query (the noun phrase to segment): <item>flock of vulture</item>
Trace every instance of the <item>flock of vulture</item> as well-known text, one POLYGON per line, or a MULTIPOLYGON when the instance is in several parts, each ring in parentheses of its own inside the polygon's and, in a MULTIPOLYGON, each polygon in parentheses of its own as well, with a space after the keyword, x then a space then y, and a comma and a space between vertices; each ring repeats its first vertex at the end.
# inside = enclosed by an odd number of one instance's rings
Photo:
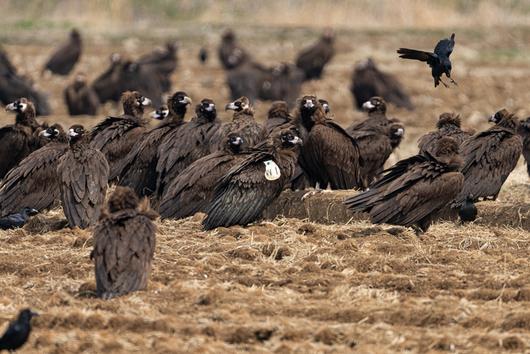
MULTIPOLYGON (((234 100, 221 108, 233 111, 232 121, 223 124, 217 115, 218 105, 206 97, 193 106, 192 99, 183 91, 173 92, 163 105, 161 96, 171 88, 170 76, 177 64, 176 45, 172 43, 135 61, 125 60, 116 54, 111 57, 111 66, 89 86, 81 74, 64 91, 70 114, 96 114, 100 102, 121 99, 124 114, 106 118, 89 131, 77 124, 65 130, 58 124, 48 125, 37 122, 36 115, 50 113, 44 94, 34 91, 29 80, 18 74, 5 52, 0 52, 0 99, 15 116, 15 123, 0 128, 0 226, 21 227, 30 215, 61 205, 70 227, 92 228, 96 242, 91 256, 96 266, 97 296, 107 299, 145 288, 155 248, 155 218, 180 219, 202 212, 207 214, 202 223, 205 230, 252 223, 259 220, 264 210, 287 188, 317 193, 324 189, 355 189, 361 192, 343 201, 352 211, 368 213, 373 223, 386 223, 413 227, 418 234, 424 233, 440 211, 453 210, 465 221, 474 220, 477 214, 474 202, 496 198, 503 184, 516 165, 522 152, 530 163, 530 117, 523 122, 504 108, 491 116, 492 128, 474 134, 462 130, 460 116, 454 113, 441 113, 435 130, 420 137, 418 154, 384 169, 385 162, 404 137, 405 127, 398 119, 387 116, 387 102, 409 109, 415 108, 396 78, 379 70, 371 58, 359 63, 354 70, 352 88, 355 105, 367 113, 364 120, 343 129, 335 120, 329 103, 323 98, 299 95, 301 82, 320 78, 333 55, 334 32, 326 31, 318 42, 300 53, 295 63, 268 68, 258 63, 238 44, 233 31, 225 31, 218 53, 234 100), (255 99, 273 100, 264 126, 256 121, 252 105, 255 99), (154 129, 148 129, 150 118, 161 121, 154 129), (117 186, 105 204, 108 185, 117 186), (154 106, 149 119, 144 115, 149 106, 154 106)), ((452 81, 450 56, 456 43, 454 33, 450 38, 442 39, 431 52, 402 48, 398 50, 401 58, 425 61, 431 68, 436 87, 444 75, 452 81)), ((69 41, 58 50, 43 68, 59 75, 70 73, 81 54, 81 34, 73 30, 69 41)), ((209 59, 205 48, 198 53, 201 61, 209 59)), ((1 338, 0 350, 9 348, 1 338)))

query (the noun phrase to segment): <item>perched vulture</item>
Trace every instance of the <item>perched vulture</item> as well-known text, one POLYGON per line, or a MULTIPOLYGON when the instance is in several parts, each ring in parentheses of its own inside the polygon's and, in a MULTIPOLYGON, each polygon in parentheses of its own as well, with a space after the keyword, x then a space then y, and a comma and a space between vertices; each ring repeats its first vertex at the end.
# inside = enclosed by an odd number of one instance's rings
POLYGON ((163 49, 158 48, 151 52, 139 58, 137 62, 138 64, 152 69, 156 74, 163 92, 168 92, 171 88, 171 83, 170 78, 173 72, 176 70, 178 61, 177 54, 178 46, 176 41, 168 41, 163 49))
POLYGON ((221 150, 226 142, 226 137, 231 133, 236 133, 245 141, 247 145, 251 147, 264 140, 266 135, 265 129, 258 123, 254 120, 254 111, 247 97, 240 97, 240 98, 226 105, 225 110, 233 110, 234 112, 232 122, 224 124, 217 131, 212 139, 212 151, 221 150))
POLYGON ((5 126, 0 129, 0 178, 4 178, 7 172, 17 165, 18 163, 32 152, 42 146, 41 139, 37 136, 43 129, 35 119, 35 108, 32 102, 25 98, 22 98, 13 102, 6 106, 6 111, 11 111, 16 113, 15 124, 5 126))
POLYGON ((158 107, 164 103, 162 99, 163 89, 157 69, 150 65, 142 65, 130 60, 124 60, 121 66, 118 66, 118 84, 117 86, 119 94, 126 91, 137 91, 144 96, 149 97, 152 101, 154 106, 158 107))
POLYGON ((110 66, 101 74, 95 79, 91 86, 98 97, 100 103, 105 103, 110 101, 119 102, 122 93, 120 83, 120 76, 123 64, 123 60, 119 54, 115 53, 110 56, 110 66))
POLYGON ((229 134, 223 150, 214 152, 195 161, 180 173, 172 182, 168 188, 168 191, 161 202, 159 211, 162 218, 170 218, 179 219, 191 216, 200 211, 204 212, 213 197, 213 192, 217 183, 230 169, 244 160, 248 154, 248 148, 242 138, 236 134, 229 134))
POLYGON ((82 48, 82 42, 80 34, 75 28, 70 32, 70 36, 69 40, 56 50, 46 64, 43 70, 49 70, 55 74, 64 76, 69 74, 81 56, 82 48))
POLYGON ((14 213, 25 207, 30 207, 36 209, 41 212, 51 208, 60 197, 60 185, 57 173, 57 167, 60 157, 64 155, 68 149, 68 147, 66 135, 60 125, 55 124, 40 133, 40 135, 51 141, 43 147, 33 152, 21 161, 16 167, 9 171, 0 185, 0 216, 3 216, 14 213))
POLYGON ((157 198, 160 202, 162 196, 166 193, 169 185, 185 168, 198 159, 209 154, 211 149, 210 144, 213 134, 218 130, 220 125, 217 115, 215 104, 211 99, 203 99, 196 107, 196 116, 174 133, 165 135, 160 144, 157 152, 158 158, 156 169, 158 175, 157 186, 157 198))
POLYGON ((158 108, 150 114, 151 118, 162 121, 169 115, 169 109, 167 105, 163 105, 158 108))
POLYGON ((96 115, 99 105, 99 100, 97 95, 93 88, 87 84, 86 78, 84 74, 81 73, 76 76, 74 82, 67 86, 64 91, 64 97, 68 110, 70 116, 83 115, 96 115))
POLYGON ((405 133, 405 128, 403 124, 396 119, 391 119, 391 125, 390 123, 389 133, 391 144, 392 150, 394 151, 400 145, 405 133))
POLYGON ((265 128, 268 135, 276 128, 285 124, 292 122, 292 118, 289 112, 288 106, 285 101, 274 101, 270 107, 267 116, 267 120, 265 128))
POLYGON ((147 130, 148 120, 143 118, 144 108, 150 105, 151 101, 137 92, 125 92, 122 96, 124 114, 118 117, 108 117, 93 128, 91 136, 92 138, 91 146, 99 150, 104 153, 109 164, 110 168, 109 180, 113 180, 120 175, 123 164, 123 160, 138 143, 143 133, 147 130))
POLYGON ((158 175, 156 169, 158 161, 158 149, 163 140, 168 136, 176 134, 185 124, 184 119, 188 105, 191 104, 191 100, 185 92, 179 91, 168 98, 168 109, 165 114, 163 109, 160 113, 156 113, 156 116, 165 116, 157 127, 143 134, 139 141, 135 142, 133 148, 123 161, 124 163, 119 180, 119 185, 131 187, 139 197, 151 195, 156 189, 158 175))
POLYGON ((362 130, 367 127, 376 124, 383 126, 387 126, 391 124, 391 120, 386 115, 386 102, 380 97, 373 97, 363 104, 363 110, 368 113, 368 118, 360 122, 351 124, 346 130, 350 134, 356 130, 362 130))
POLYGON ((99 221, 94 229, 94 246, 91 256, 95 264, 96 290, 97 296, 106 300, 146 288, 150 272, 155 249, 156 237, 156 227, 153 221, 157 216, 156 212, 150 209, 146 198, 141 203, 132 189, 125 187, 117 187, 109 199, 107 208, 103 210, 99 221))
POLYGON ((317 185, 324 189, 329 186, 333 189, 344 189, 359 188, 364 184, 360 171, 362 164, 362 158, 356 141, 337 124, 332 120, 327 118, 322 107, 315 96, 305 96, 301 99, 297 119, 297 124, 303 127, 307 133, 301 136, 305 140, 300 155, 299 163, 309 179, 311 187, 317 185))
POLYGON ((472 134, 466 132, 461 129, 461 120, 459 115, 452 113, 442 113, 439 117, 437 125, 438 130, 425 134, 419 139, 418 144, 421 153, 428 151, 432 154, 433 149, 437 146, 436 142, 443 137, 451 137, 461 146, 463 142, 469 138, 472 134))
POLYGON ((523 144, 523 148, 522 152, 526 162, 527 166, 527 171, 530 177, 530 116, 523 121, 522 120, 519 129, 519 133, 522 138, 523 144))
POLYGON ((335 53, 334 44, 335 37, 332 30, 328 29, 316 43, 309 47, 302 50, 298 55, 296 61, 296 66, 302 70, 305 74, 305 80, 320 79, 325 66, 333 57, 335 53))
POLYGON ((461 146, 461 150, 464 161, 461 171, 465 177, 464 187, 453 203, 452 207, 460 207, 467 197, 472 195, 474 201, 491 199, 495 201, 502 186, 511 172, 515 168, 522 151, 522 139, 517 133, 519 123, 516 116, 503 109, 492 116, 489 120, 496 124, 487 130, 474 135, 465 141, 461 146))
POLYGON ((218 52, 219 59, 223 67, 228 70, 236 68, 250 59, 249 54, 238 44, 233 31, 229 29, 223 33, 220 46, 218 52))
POLYGON ((464 182, 464 177, 459 170, 462 164, 458 143, 448 136, 437 141, 437 146, 432 156, 429 152, 417 155, 400 161, 386 171, 385 175, 371 186, 370 189, 345 200, 345 204, 355 212, 368 212, 372 223, 385 223, 413 227, 418 234, 427 231, 437 213, 455 198, 462 189, 464 182))
POLYGON ((234 225, 246 225, 259 219, 265 208, 271 204, 280 194, 293 175, 302 141, 297 135, 295 127, 287 127, 275 130, 268 139, 252 149, 251 154, 241 162, 230 169, 227 173, 218 183, 215 189, 213 199, 206 209, 207 216, 203 221, 203 229, 210 230, 221 226, 228 227, 234 225))
POLYGON ((354 104, 358 109, 362 109, 362 105, 372 97, 377 96, 381 97, 388 102, 392 103, 396 106, 410 110, 414 109, 412 102, 400 83, 394 76, 380 71, 373 60, 370 58, 360 62, 355 66, 352 77, 352 83, 350 89, 354 99, 354 104))
POLYGON ((97 222, 105 197, 109 172, 109 167, 104 154, 98 150, 90 146, 90 138, 81 125, 74 125, 69 130, 69 149, 59 160, 57 168, 57 172, 59 177, 61 200, 64 213, 71 228, 77 227, 86 228, 93 225, 97 222))

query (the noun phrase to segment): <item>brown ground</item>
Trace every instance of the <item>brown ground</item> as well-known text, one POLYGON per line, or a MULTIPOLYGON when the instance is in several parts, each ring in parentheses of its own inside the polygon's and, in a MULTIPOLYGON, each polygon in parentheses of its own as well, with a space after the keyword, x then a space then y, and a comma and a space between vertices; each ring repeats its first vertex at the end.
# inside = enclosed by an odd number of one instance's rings
MULTIPOLYGON (((527 230, 479 225, 459 226, 452 223, 437 223, 419 240, 410 230, 357 222, 347 225, 322 225, 294 219, 278 219, 245 228, 236 227, 208 232, 200 231, 200 215, 184 221, 159 222, 158 244, 149 290, 107 302, 93 298, 95 283, 89 255, 92 244, 91 231, 69 230, 50 231, 63 216, 59 209, 35 218, 24 230, 0 232, 0 324, 5 323, 22 307, 29 306, 43 315, 34 321, 36 327, 24 352, 32 353, 113 352, 302 352, 434 352, 447 351, 468 352, 505 351, 522 352, 530 346, 530 267, 528 253, 530 234, 527 230)), ((470 31, 457 32, 453 75, 459 87, 434 89, 427 66, 399 61, 393 51, 400 46, 429 47, 448 32, 339 32, 338 56, 329 67, 324 81, 307 83, 302 91, 327 98, 338 121, 344 125, 363 116, 353 110, 348 87, 353 63, 371 54, 385 70, 398 74, 411 93, 418 108, 414 113, 391 108, 390 113, 406 122, 407 138, 393 160, 414 154, 417 137, 434 126, 437 115, 446 110, 461 112, 466 128, 486 129, 485 117, 502 107, 517 111, 522 118, 529 114, 530 31, 518 28, 484 32, 470 31)), ((208 28, 184 28, 174 35, 182 38, 181 65, 174 77, 174 89, 185 89, 196 102, 207 96, 224 106, 228 96, 223 74, 212 51, 211 62, 203 69, 195 59, 200 44, 216 42, 218 31, 208 34, 208 28)), ((51 77, 37 79, 39 69, 50 51, 49 45, 62 36, 57 30, 48 35, 26 33, 10 40, 6 47, 16 63, 50 93, 55 114, 45 120, 92 125, 106 113, 118 111, 108 104, 99 118, 68 119, 61 101, 61 90, 67 80, 51 77)), ((315 34, 299 29, 288 31, 263 29, 240 30, 243 42, 258 59, 268 64, 293 58, 295 51, 313 39, 315 34)), ((145 34, 137 33, 125 40, 90 37, 80 68, 92 78, 106 66, 110 52, 145 52, 173 33, 157 33, 149 42, 145 34)), ((528 182, 522 163, 511 177, 500 199, 505 202, 529 203, 528 182)), ((0 123, 7 124, 13 117, 0 112, 0 123)), ((258 104, 258 117, 262 118, 268 104, 258 104)))

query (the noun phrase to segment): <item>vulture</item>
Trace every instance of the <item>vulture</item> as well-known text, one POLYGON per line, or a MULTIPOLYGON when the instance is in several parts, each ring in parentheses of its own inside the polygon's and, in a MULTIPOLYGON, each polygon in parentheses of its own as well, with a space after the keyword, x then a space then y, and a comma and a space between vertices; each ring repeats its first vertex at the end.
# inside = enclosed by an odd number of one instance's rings
POLYGON ((363 180, 360 172, 362 164, 362 158, 358 144, 348 133, 332 120, 327 118, 322 107, 315 96, 305 96, 301 99, 296 120, 297 125, 302 127, 307 132, 302 134, 304 141, 301 151, 299 161, 300 165, 310 181, 310 185, 325 189, 329 186, 333 189, 346 189, 357 188, 363 186, 363 180))
POLYGON ((521 121, 519 129, 519 133, 522 138, 523 144, 523 148, 522 152, 527 165, 527 170, 529 177, 530 175, 530 116, 523 121, 521 121))
POLYGON ((78 30, 74 29, 70 33, 69 40, 58 48, 52 55, 45 65, 43 71, 48 70, 55 74, 65 76, 69 74, 80 58, 82 50, 82 43, 81 36, 78 30))
POLYGON ((229 70, 236 68, 250 59, 249 54, 238 44, 236 39, 235 34, 232 30, 228 29, 223 33, 220 46, 218 52, 219 59, 224 69, 229 70))
POLYGON ((218 181, 233 167, 241 162, 246 158, 248 149, 243 139, 235 133, 229 134, 224 146, 223 150, 214 152, 199 159, 194 162, 181 172, 172 182, 168 188, 168 190, 160 204, 159 212, 162 218, 170 218, 179 219, 191 216, 200 211, 204 212, 206 208, 213 196, 213 192, 218 181))
POLYGON ((210 230, 221 226, 226 227, 234 225, 246 225, 259 219, 265 208, 271 204, 281 193, 293 174, 297 161, 302 141, 296 133, 296 129, 292 126, 277 129, 263 142, 253 148, 247 157, 228 171, 216 185, 213 198, 206 209, 207 216, 202 223, 205 230, 210 230))
POLYGON ((0 229, 4 230, 20 228, 26 224, 30 217, 38 214, 38 210, 28 207, 24 207, 18 212, 10 214, 0 218, 0 229))
POLYGON ((137 62, 139 65, 150 68, 156 75, 163 93, 168 92, 171 88, 171 83, 170 78, 174 71, 176 70, 178 61, 177 54, 178 46, 176 41, 168 41, 163 49, 156 49, 152 52, 140 57, 137 62))
POLYGON ((21 348, 27 341, 32 330, 31 322, 32 318, 39 315, 29 309, 23 309, 18 315, 16 319, 9 324, 5 332, 0 338, 0 351, 5 350, 12 353, 21 348))
POLYGON ((288 104, 284 101, 274 101, 268 110, 266 126, 265 127, 268 135, 276 128, 285 124, 292 122, 292 118, 289 112, 288 104))
POLYGON ((109 164, 110 168, 109 181, 114 179, 119 176, 123 167, 123 160, 138 142, 145 131, 147 130, 148 120, 143 118, 144 108, 150 105, 151 101, 147 97, 143 96, 136 91, 132 92, 127 91, 122 95, 122 99, 124 114, 118 117, 108 117, 93 128, 91 135, 92 139, 91 143, 92 147, 104 153, 109 164))
POLYGON ((86 78, 84 74, 80 73, 76 75, 73 83, 69 84, 64 91, 64 99, 70 116, 83 115, 96 115, 100 103, 97 95, 93 88, 87 84, 86 78))
POLYGON ((351 124, 346 130, 350 134, 356 130, 361 130, 368 126, 376 124, 384 126, 387 126, 391 124, 391 120, 386 115, 386 102, 380 97, 373 97, 363 104, 363 108, 368 114, 368 118, 360 122, 351 124))
POLYGON ((211 99, 203 99, 196 107, 195 111, 196 115, 186 124, 172 134, 168 134, 160 141, 157 153, 158 157, 156 168, 156 173, 158 174, 157 185, 157 200, 160 201, 162 196, 166 193, 169 185, 185 168, 198 159, 209 154, 211 149, 210 142, 213 135, 220 127, 215 104, 211 99))
POLYGON ((151 118, 162 121, 169 115, 169 109, 167 105, 163 105, 158 108, 150 114, 151 118))
POLYGON ((392 103, 398 107, 405 108, 411 111, 414 107, 409 96, 397 79, 392 75, 383 72, 378 69, 374 61, 370 57, 355 66, 352 77, 352 83, 350 89, 354 99, 354 104, 360 110, 364 102, 368 101, 372 96, 379 96, 383 98, 388 102, 392 103))
POLYGON ((166 114, 163 109, 160 113, 154 114, 157 116, 165 116, 157 127, 143 134, 139 141, 135 143, 132 149, 123 161, 124 162, 118 184, 122 186, 127 186, 133 189, 137 195, 141 197, 151 195, 156 189, 158 175, 156 169, 158 161, 158 149, 160 144, 166 137, 173 136, 185 125, 184 119, 188 106, 192 101, 185 92, 178 91, 169 98, 167 104, 168 109, 166 114))
POLYGON ((464 186, 461 192, 455 199, 451 207, 460 207, 467 197, 472 195, 474 203, 481 199, 485 200, 490 199, 495 201, 502 186, 511 172, 516 166, 522 151, 522 139, 517 133, 519 122, 515 115, 504 109, 494 114, 489 120, 496 124, 487 130, 473 135, 462 144, 461 149, 464 161, 461 171, 465 178, 464 186))
POLYGON ((455 43, 455 34, 453 33, 450 38, 446 38, 439 41, 434 49, 434 52, 421 51, 419 50, 404 48, 397 49, 400 58, 405 59, 417 60, 419 61, 426 62, 431 68, 431 73, 434 80, 434 86, 437 87, 440 82, 446 87, 449 86, 443 82, 441 78, 444 73, 451 82, 456 85, 456 82, 451 77, 452 64, 449 58, 453 51, 455 43))
POLYGON ((417 143, 421 153, 428 151, 432 154, 432 150, 436 147, 436 141, 447 136, 451 137, 461 146, 463 142, 469 138, 472 134, 466 132, 461 129, 461 120, 459 115, 452 113, 446 113, 448 112, 440 114, 436 127, 437 126, 438 130, 426 134, 421 137, 417 143))
POLYGON ((150 209, 146 198, 142 202, 130 188, 118 186, 110 197, 107 206, 103 211, 93 232, 94 240, 94 246, 91 256, 95 265, 96 291, 98 297, 106 300, 146 288, 150 272, 155 249, 156 237, 156 227, 153 221, 157 216, 156 212, 150 209))
POLYGON ((120 75, 123 65, 123 61, 120 55, 116 53, 113 53, 110 58, 110 66, 101 74, 95 79, 91 86, 98 97, 100 103, 105 103, 109 101, 118 102, 120 99, 122 93, 120 85, 120 75))
POLYGON ((32 102, 25 98, 21 98, 6 106, 6 111, 11 111, 16 113, 15 124, 5 126, 0 129, 0 178, 4 178, 7 172, 17 165, 23 159, 35 150, 42 146, 42 142, 37 135, 43 130, 35 118, 36 113, 35 108, 32 102))
POLYGON ((405 128, 403 124, 396 119, 391 119, 391 122, 389 130, 391 146, 393 151, 399 147, 404 136, 405 132, 405 128))
POLYGON ((12 102, 17 100, 21 97, 27 97, 35 106, 37 115, 49 115, 51 112, 49 104, 46 95, 37 90, 29 79, 23 76, 17 74, 16 69, 9 59, 6 52, 0 47, 0 103, 7 105, 12 102))
POLYGON ((161 84, 159 75, 157 71, 153 66, 147 65, 142 65, 130 60, 125 60, 121 66, 119 66, 118 77, 118 92, 121 93, 127 91, 136 91, 152 100, 154 106, 158 107, 163 104, 162 98, 163 92, 163 88, 161 84))
POLYGON ((55 124, 40 133, 40 135, 51 141, 43 147, 33 152, 26 157, 14 168, 8 172, 0 185, 0 216, 8 215, 16 212, 25 207, 30 207, 36 209, 41 212, 52 208, 56 201, 60 199, 60 185, 57 173, 57 165, 60 158, 65 154, 68 149, 67 137, 60 125, 55 124))
POLYGON ((228 134, 233 132, 238 133, 247 145, 251 147, 264 140, 266 136, 266 131, 260 124, 255 121, 254 116, 254 110, 252 107, 248 98, 243 96, 225 106, 225 110, 233 110, 234 112, 232 122, 226 123, 217 131, 212 140, 212 151, 214 151, 222 149, 228 134))
POLYGON ((325 66, 333 57, 335 53, 334 44, 335 37, 333 32, 331 29, 327 29, 319 40, 314 44, 309 47, 302 50, 298 55, 296 59, 296 66, 304 72, 305 76, 305 80, 320 79, 325 66))
POLYGON ((109 166, 104 154, 90 145, 90 137, 81 125, 74 125, 68 130, 69 142, 69 150, 58 160, 57 173, 59 178, 61 201, 64 213, 71 228, 78 227, 83 229, 92 226, 97 222, 105 197, 109 172, 109 166))
POLYGON ((448 136, 438 140, 434 153, 419 154, 400 161, 386 171, 383 177, 370 186, 370 189, 345 200, 346 206, 355 212, 365 212, 369 214, 372 223, 378 224, 383 223, 412 227, 416 230, 417 234, 426 232, 439 211, 451 202, 461 192, 464 182, 464 177, 459 170, 462 164, 458 143, 448 136))

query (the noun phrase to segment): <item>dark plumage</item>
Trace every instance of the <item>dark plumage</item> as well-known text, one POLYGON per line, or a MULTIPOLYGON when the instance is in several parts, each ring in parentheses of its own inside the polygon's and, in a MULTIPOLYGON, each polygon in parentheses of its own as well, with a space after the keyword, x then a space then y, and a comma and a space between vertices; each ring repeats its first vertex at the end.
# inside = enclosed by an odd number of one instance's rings
POLYGON ((200 211, 205 211, 213 196, 213 192, 217 183, 230 169, 244 160, 248 154, 248 147, 242 138, 235 133, 229 134, 223 150, 212 153, 199 159, 194 162, 181 172, 171 184, 160 205, 160 215, 164 218, 171 218, 178 219, 188 217, 200 211))
POLYGON ((436 147, 438 140, 444 137, 451 137, 460 145, 472 135, 472 134, 462 130, 461 127, 461 120, 459 115, 452 113, 442 113, 439 117, 437 125, 438 130, 425 134, 419 139, 418 144, 421 153, 428 151, 432 154, 433 149, 436 147))
POLYGON ((126 91, 137 91, 144 96, 149 97, 152 101, 154 106, 158 107, 163 104, 162 97, 164 91, 158 69, 152 65, 143 65, 131 60, 125 60, 121 66, 118 66, 118 84, 117 86, 119 94, 126 91))
POLYGON ((44 70, 49 70, 53 73, 59 75, 68 75, 80 58, 82 50, 82 42, 80 34, 75 28, 70 32, 70 36, 68 41, 60 46, 52 55, 45 65, 44 70))
MULTIPOLYGON (((158 161, 158 150, 160 145, 168 135, 174 136, 181 127, 185 124, 184 119, 188 105, 192 102, 185 92, 179 91, 171 96, 168 100, 168 107, 167 115, 157 127, 143 134, 139 141, 136 142, 127 156, 123 160, 123 165, 121 174, 119 180, 119 185, 131 187, 139 196, 150 196, 156 189, 158 175, 156 168, 158 161)), ((164 116, 164 113, 159 114, 164 116)))
POLYGON ((99 150, 104 153, 110 167, 109 179, 112 180, 119 176, 123 167, 123 160, 138 142, 143 134, 147 129, 149 121, 143 117, 145 107, 151 105, 151 101, 146 97, 135 91, 136 92, 126 92, 122 95, 122 99, 124 114, 118 117, 108 117, 97 125, 92 130, 92 147, 99 150))
POLYGON ((296 124, 304 128, 307 133, 301 133, 304 141, 299 161, 300 165, 306 174, 312 186, 318 185, 325 189, 328 185, 333 189, 349 189, 362 186, 363 182, 360 172, 361 162, 360 150, 356 142, 348 133, 332 120, 327 118, 322 107, 315 96, 304 96, 300 102, 299 111, 296 120, 296 124))
POLYGON ((522 153, 526 162, 528 175, 530 176, 530 117, 529 117, 524 120, 520 122, 519 133, 519 134, 522 138, 523 144, 523 148, 522 153))
POLYGON ((443 138, 437 141, 437 147, 434 154, 417 155, 401 161, 387 170, 385 175, 371 186, 370 189, 355 196, 346 199, 345 204, 355 212, 368 212, 373 223, 386 223, 410 227, 414 227, 418 233, 427 231, 438 211, 445 207, 462 189, 465 177, 459 172, 462 162, 460 157, 458 144, 452 138, 443 138))
POLYGON ((228 70, 236 68, 250 59, 249 54, 238 44, 234 32, 228 28, 223 34, 221 39, 221 43, 219 47, 218 52, 219 59, 223 67, 228 70))
POLYGON ((499 192, 506 179, 516 166, 522 151, 522 139, 517 133, 519 123, 517 117, 505 110, 501 110, 489 119, 496 124, 487 130, 474 135, 465 141, 461 147, 464 163, 461 170, 465 178, 464 186, 461 192, 456 198, 452 206, 459 207, 469 195, 473 195, 474 201, 481 199, 496 199, 499 192))
POLYGON ((351 91, 354 98, 354 103, 360 110, 364 102, 368 101, 372 96, 379 96, 383 98, 388 102, 392 103, 398 107, 402 107, 410 110, 414 108, 409 96, 397 79, 392 75, 380 71, 373 60, 370 58, 361 62, 355 66, 352 77, 351 91))
POLYGON ((373 97, 362 105, 363 109, 368 113, 368 118, 358 123, 354 123, 345 130, 350 134, 357 130, 362 130, 369 127, 373 125, 387 126, 391 124, 392 121, 386 116, 386 102, 380 97, 373 97))
POLYGON ((198 54, 199 60, 202 65, 205 65, 208 60, 209 54, 208 55, 208 51, 205 47, 201 47, 198 54))
POLYGON ((474 203, 474 199, 472 195, 468 195, 470 196, 467 196, 464 202, 460 207, 458 212, 460 219, 462 223, 475 221, 476 217, 477 217, 478 211, 474 203))
POLYGON ((155 73, 163 92, 168 92, 171 88, 171 83, 170 78, 174 71, 176 70, 178 62, 177 53, 178 49, 178 45, 176 41, 168 41, 164 48, 158 48, 151 52, 139 58, 137 62, 140 65, 149 68, 155 73))
POLYGON ((267 116, 267 120, 265 128, 267 132, 267 135, 271 133, 274 129, 285 124, 292 122, 292 118, 289 112, 288 106, 285 101, 274 101, 271 105, 268 112, 267 116))
POLYGON ((332 30, 328 29, 317 42, 309 47, 302 50, 298 55, 296 59, 296 66, 302 70, 305 74, 305 80, 320 79, 325 66, 333 57, 335 53, 334 44, 335 37, 332 30))
POLYGON ((95 224, 99 217, 100 209, 103 204, 107 188, 107 184, 109 173, 109 167, 104 154, 98 150, 90 146, 90 138, 81 125, 74 125, 69 130, 69 150, 59 159, 57 170, 60 185, 61 199, 63 210, 71 228, 75 227, 86 228, 95 224))
POLYGON ((167 105, 163 105, 158 108, 150 114, 151 118, 162 121, 169 115, 169 109, 167 105))
POLYGON ((109 299, 147 288, 148 280, 155 249, 156 235, 156 227, 153 221, 157 216, 156 212, 150 209, 147 199, 141 202, 130 188, 122 187, 117 187, 109 199, 107 208, 103 210, 99 221, 94 230, 94 248, 90 256, 94 261, 97 292, 97 296, 104 299, 109 299))
POLYGON ((280 194, 293 175, 299 152, 299 148, 302 141, 296 134, 296 129, 287 127, 287 128, 275 130, 267 140, 255 147, 250 155, 240 163, 232 168, 219 182, 215 189, 214 196, 206 211, 208 215, 203 221, 203 227, 207 230, 222 226, 227 227, 234 225, 246 225, 259 219, 264 209, 272 203, 280 194))
POLYGON ((18 164, 18 163, 32 152, 42 146, 42 143, 38 136, 42 129, 35 117, 36 112, 33 103, 25 98, 22 98, 6 106, 6 111, 11 111, 16 113, 15 124, 5 126, 0 129, 0 178, 4 178, 7 172, 18 164))
POLYGON ((121 70, 123 65, 123 61, 120 55, 115 53, 110 56, 110 65, 104 72, 97 77, 91 85, 97 96, 98 96, 99 102, 104 103, 111 101, 118 102, 122 93, 121 89, 120 78, 121 70))
POLYGON ((391 119, 391 125, 390 123, 389 133, 392 149, 393 150, 397 149, 401 143, 405 133, 405 128, 403 124, 401 123, 396 119, 391 119))
POLYGON ((448 79, 449 78, 452 83, 456 85, 456 82, 451 77, 452 64, 449 58, 453 50, 455 43, 455 34, 453 33, 449 39, 447 38, 440 40, 437 44, 433 52, 429 52, 411 49, 403 48, 398 49, 396 53, 400 54, 400 58, 417 60, 425 62, 432 68, 432 76, 434 80, 434 87, 438 86, 440 82, 445 86, 448 87, 441 79, 441 77, 444 73, 448 79))
POLYGON ((195 111, 196 116, 189 122, 173 134, 166 135, 159 145, 158 152, 157 150, 158 158, 156 169, 158 175, 157 186, 157 197, 159 201, 166 192, 169 185, 185 168, 198 159, 210 153, 210 144, 213 135, 219 128, 220 124, 217 118, 217 114, 215 103, 210 99, 203 99, 196 107, 195 111))
POLYGON ((99 100, 97 95, 93 88, 87 84, 86 78, 84 74, 81 73, 76 76, 74 82, 67 86, 64 91, 64 98, 68 109, 69 115, 73 116, 78 115, 96 115, 99 105, 99 100))
POLYGON ((11 214, 5 216, 0 218, 0 229, 4 230, 11 229, 19 228, 25 225, 28 220, 29 220, 30 216, 36 215, 38 212, 38 210, 28 207, 24 207, 19 212, 11 214))
POLYGON ((0 185, 0 215, 3 216, 14 213, 25 207, 32 207, 42 212, 52 207, 60 196, 60 185, 57 173, 57 165, 60 158, 68 149, 67 138, 61 126, 56 124, 39 133, 42 137, 51 141, 43 147, 33 152, 21 161, 16 167, 9 171, 0 185))
POLYGON ((236 133, 245 141, 247 145, 251 147, 264 140, 266 135, 266 132, 263 126, 256 122, 254 118, 254 111, 247 97, 240 97, 240 98, 226 105, 224 110, 233 110, 234 112, 232 121, 224 124, 220 127, 213 137, 211 143, 212 151, 221 150, 225 144, 228 134, 232 133, 236 133))
POLYGON ((0 339, 0 351, 6 350, 10 352, 13 352, 21 348, 27 341, 32 330, 31 319, 34 317, 39 315, 29 309, 23 309, 18 315, 16 320, 12 321, 9 325, 7 329, 0 339))

